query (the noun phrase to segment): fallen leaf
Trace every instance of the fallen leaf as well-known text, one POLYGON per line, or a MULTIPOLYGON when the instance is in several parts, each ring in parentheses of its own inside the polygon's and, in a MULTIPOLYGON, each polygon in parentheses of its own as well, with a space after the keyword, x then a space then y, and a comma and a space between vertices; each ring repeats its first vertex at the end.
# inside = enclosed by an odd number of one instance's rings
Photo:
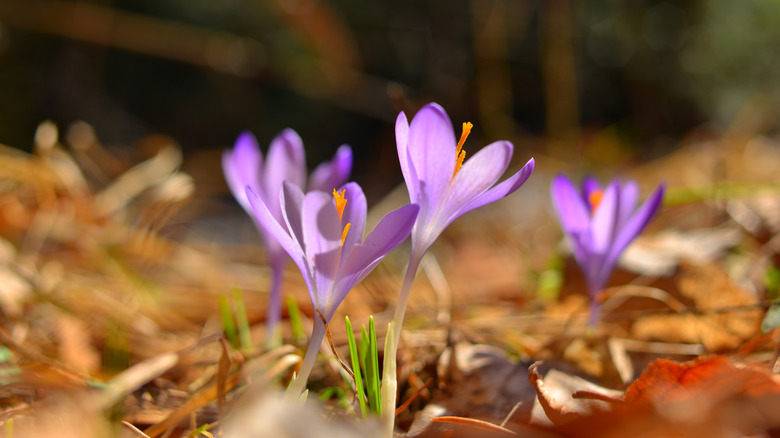
POLYGON ((632 326, 632 337, 642 340, 656 340, 673 343, 700 343, 709 351, 720 351, 736 348, 756 332, 761 322, 761 308, 749 308, 757 304, 758 300, 755 294, 737 287, 731 283, 726 273, 716 263, 704 266, 683 265, 676 284, 680 294, 684 298, 693 302, 692 310, 699 313, 665 314, 650 315, 638 319, 632 326))
POLYGON ((710 402, 737 393, 753 397, 771 393, 780 394, 780 386, 769 373, 747 368, 736 368, 726 357, 717 356, 684 363, 660 359, 651 364, 628 389, 624 398, 626 402, 672 403, 682 400, 696 399, 710 402))
POLYGON ((565 424, 572 421, 580 415, 556 401, 545 388, 543 380, 537 369, 541 362, 534 362, 529 369, 529 380, 531 384, 536 390, 538 400, 547 416, 553 424, 565 424))
POLYGON ((543 379, 538 375, 539 362, 529 368, 529 379, 537 392, 537 396, 534 402, 529 423, 536 425, 551 425, 559 420, 568 421, 576 417, 591 415, 610 408, 610 404, 604 401, 622 398, 623 392, 602 387, 579 377, 554 369, 547 371, 543 379), (600 394, 600 397, 595 397, 576 399, 572 395, 583 392, 593 394, 600 394), (548 413, 551 409, 556 412, 548 413), (554 419, 549 415, 553 415, 554 419))
POLYGON ((500 424, 510 413, 517 404, 521 404, 512 416, 512 421, 525 421, 530 417, 535 397, 534 388, 527 382, 525 366, 512 361, 498 348, 485 345, 473 345, 463 342, 447 349, 441 355, 438 365, 438 374, 441 380, 449 380, 447 386, 442 390, 434 391, 434 397, 423 410, 416 413, 414 421, 409 429, 408 437, 433 437, 442 432, 443 425, 434 423, 432 418, 446 416, 466 417, 500 424))
POLYGON ((627 249, 620 259, 620 266, 634 272, 649 276, 667 276, 672 275, 683 261, 699 264, 705 264, 710 263, 722 255, 727 250, 739 244, 742 237, 741 230, 737 228, 720 228, 685 230, 669 230, 637 238, 627 249))
MULTIPOLYGON (((765 436, 780 425, 780 416, 776 415, 780 407, 780 386, 769 372, 760 369, 738 366, 721 356, 682 363, 665 360, 659 360, 650 365, 628 389, 622 400, 608 400, 597 395, 598 399, 610 401, 611 409, 599 411, 589 415, 575 415, 565 423, 553 425, 549 430, 562 437, 671 437, 722 438, 738 436, 765 436)), ((578 393, 578 397, 592 398, 593 394, 578 393)))

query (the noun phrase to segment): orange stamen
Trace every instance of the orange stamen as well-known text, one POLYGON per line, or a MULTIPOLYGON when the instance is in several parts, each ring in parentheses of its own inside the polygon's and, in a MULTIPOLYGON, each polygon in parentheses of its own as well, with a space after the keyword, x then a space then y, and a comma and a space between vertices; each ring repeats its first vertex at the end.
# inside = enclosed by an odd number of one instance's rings
MULTIPOLYGON (((342 220, 343 214, 347 201, 345 197, 345 190, 342 190, 340 193, 333 189, 333 194, 337 209, 340 221, 342 220)), ((351 223, 347 223, 344 228, 342 233, 341 242, 342 246, 344 245, 346 237, 351 226, 351 223)))
POLYGON ((462 166, 465 159, 465 151, 461 150, 474 125, 469 122, 464 122, 462 126, 462 133, 457 145, 456 150, 456 161, 452 179, 455 177, 462 166))
POLYGON ((342 190, 340 194, 333 188, 333 194, 336 205, 340 220, 341 220, 345 206, 346 206, 347 200, 345 197, 345 190, 342 190))
POLYGON ((346 237, 351 226, 351 223, 347 223, 344 228, 341 239, 342 245, 343 246, 345 242, 346 237))
POLYGON ((602 190, 594 190, 589 194, 588 199, 589 202, 591 206, 591 212, 593 213, 600 204, 603 198, 604 194, 602 190))

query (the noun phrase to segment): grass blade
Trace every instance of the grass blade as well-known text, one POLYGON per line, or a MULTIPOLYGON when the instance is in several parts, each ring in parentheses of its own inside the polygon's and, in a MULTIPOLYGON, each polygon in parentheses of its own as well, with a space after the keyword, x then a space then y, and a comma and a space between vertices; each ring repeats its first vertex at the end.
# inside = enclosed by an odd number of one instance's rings
POLYGON ((251 332, 243 296, 242 290, 238 288, 233 288, 233 306, 238 330, 240 349, 244 351, 251 351, 253 348, 253 344, 251 336, 251 332))
POLYGON ((223 327, 223 330, 229 342, 233 347, 238 348, 236 328, 231 311, 229 299, 226 294, 221 294, 218 298, 218 305, 223 327))
POLYGON ((367 356, 369 348, 368 333, 365 326, 361 326, 361 338, 359 343, 358 348, 361 370, 366 377, 368 373, 366 365, 367 363, 367 356))
POLYGON ((302 345, 306 344, 307 340, 306 330, 304 329, 301 316, 301 313, 296 300, 293 296, 289 295, 285 297, 294 343, 297 345, 302 345))
POLYGON ((363 384, 360 363, 357 346, 355 340, 351 323, 349 318, 345 316, 345 322, 347 331, 348 341, 352 367, 354 375, 355 386, 361 412, 363 418, 366 418, 367 414, 364 389, 363 384))
POLYGON ((367 381, 367 385, 369 388, 369 395, 372 409, 376 414, 381 415, 380 386, 380 378, 378 366, 378 355, 377 340, 373 315, 369 319, 369 349, 367 353, 367 360, 368 358, 367 368, 369 368, 369 381, 367 381))

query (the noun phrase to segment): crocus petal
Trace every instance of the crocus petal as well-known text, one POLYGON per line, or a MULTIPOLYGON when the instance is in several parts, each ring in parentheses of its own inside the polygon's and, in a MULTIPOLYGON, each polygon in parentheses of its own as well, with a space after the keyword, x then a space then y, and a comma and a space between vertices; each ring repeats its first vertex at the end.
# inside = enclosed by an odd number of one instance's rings
POLYGON ((593 213, 591 224, 592 250, 594 253, 603 255, 607 253, 617 232, 616 226, 619 209, 620 193, 620 183, 616 180, 608 185, 598 206, 593 213))
POLYGON ((630 180, 621 185, 620 191, 619 210, 616 228, 621 229, 623 228, 635 210, 639 192, 638 184, 634 181, 630 180))
POLYGON ((464 163, 462 167, 452 181, 450 189, 447 193, 447 197, 442 201, 443 207, 450 206, 458 208, 477 197, 491 187, 501 176, 505 171, 512 157, 513 147, 508 141, 497 141, 481 149, 464 163))
POLYGON ((409 157, 417 175, 417 180, 416 196, 410 199, 415 203, 432 205, 439 202, 444 191, 448 188, 454 172, 456 146, 452 123, 444 110, 438 104, 428 104, 417 113, 410 124, 407 145, 409 157))
POLYGON ((418 205, 410 204, 393 211, 384 216, 373 230, 366 238, 364 243, 353 248, 342 266, 339 280, 334 290, 334 298, 332 302, 332 308, 328 308, 329 318, 351 289, 368 275, 387 254, 403 242, 408 236, 413 226, 419 210, 418 205))
POLYGON ((528 179, 534 170, 535 162, 532 157, 522 169, 511 176, 494 187, 488 190, 463 206, 458 212, 458 216, 477 208, 507 196, 521 187, 528 179))
POLYGON ((280 199, 279 201, 282 212, 283 219, 289 233, 300 249, 303 255, 303 263, 296 263, 305 279, 312 303, 315 303, 316 298, 312 291, 316 286, 314 282, 314 275, 311 264, 305 259, 306 249, 306 244, 303 237, 302 211, 303 207, 304 195, 299 187, 288 182, 284 182, 279 195, 280 199))
MULTIPOLYGON (((352 253, 356 255, 349 258, 355 260, 359 259, 366 260, 372 260, 384 256, 405 240, 409 235, 420 208, 414 204, 410 204, 390 212, 383 217, 374 229, 366 238, 363 244, 356 248, 352 253)), ((350 266, 355 266, 347 263, 343 269, 344 272, 351 272, 350 266)), ((363 278, 359 277, 358 281, 363 278)))
POLYGON ((581 234, 589 228, 590 224, 590 215, 589 210, 579 192, 568 178, 563 175, 558 175, 553 180, 551 189, 553 201, 553 204, 557 211, 563 228, 566 234, 581 234))
POLYGON ((305 156, 302 141, 296 132, 291 129, 285 129, 272 140, 266 159, 263 180, 264 187, 269 208, 276 215, 280 215, 277 202, 277 196, 284 180, 301 187, 305 186, 306 172, 305 156))
POLYGON ((303 234, 306 245, 306 258, 311 269, 316 291, 315 307, 322 310, 328 300, 333 284, 338 272, 341 256, 341 229, 338 214, 335 203, 331 194, 318 191, 306 193, 303 203, 302 216, 303 234))
POLYGON ((642 205, 630 218, 619 232, 612 243, 610 250, 606 257, 604 265, 611 267, 616 264, 620 255, 629 244, 646 226, 660 207, 664 191, 664 185, 659 185, 656 189, 645 201, 642 205))
POLYGON ((347 145, 342 145, 336 152, 333 158, 330 162, 321 163, 311 174, 308 185, 308 190, 318 190, 328 192, 338 187, 346 182, 351 172, 353 161, 353 154, 351 148, 347 145))
POLYGON ((291 236, 305 253, 306 251, 306 246, 303 234, 303 223, 302 225, 304 195, 301 189, 294 184, 285 181, 282 185, 282 189, 279 194, 279 201, 284 221, 291 236))
POLYGON ((222 162, 223 172, 231 192, 241 205, 248 213, 252 210, 245 193, 245 189, 248 185, 258 192, 259 176, 262 166, 262 154, 255 138, 250 132, 244 131, 239 136, 236 141, 233 149, 224 151, 222 157, 222 162))
POLYGON ((344 248, 348 249, 362 242, 364 232, 367 213, 367 204, 365 196, 359 185, 353 182, 349 182, 338 190, 344 190, 347 201, 342 215, 341 228, 343 230, 347 223, 351 224, 343 244, 344 248))
POLYGON ((591 253, 590 216, 590 211, 579 191, 568 178, 563 175, 558 175, 553 180, 551 186, 553 205, 557 211, 562 227, 576 259, 587 280, 589 268, 588 264, 593 262, 595 256, 591 253))
POLYGON ((395 127, 397 148, 400 165, 404 179, 406 183, 410 199, 415 200, 418 195, 418 182, 414 167, 411 164, 408 148, 409 124, 404 112, 400 112, 397 118, 395 127))
POLYGON ((602 190, 602 186, 600 182, 593 177, 589 176, 583 180, 582 187, 582 194, 583 198, 587 203, 589 200, 591 192, 592 193, 599 190, 602 190))
POLYGON ((266 205, 251 188, 247 188, 245 192, 255 217, 267 232, 288 254, 299 268, 304 276, 307 286, 311 285, 311 280, 303 249, 298 244, 290 235, 287 229, 282 226, 271 213, 268 209, 266 205))

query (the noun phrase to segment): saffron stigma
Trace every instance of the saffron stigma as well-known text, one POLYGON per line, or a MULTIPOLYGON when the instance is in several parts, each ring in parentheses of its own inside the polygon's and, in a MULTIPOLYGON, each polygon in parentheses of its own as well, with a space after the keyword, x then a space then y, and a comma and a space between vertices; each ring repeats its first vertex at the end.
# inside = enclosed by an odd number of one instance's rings
POLYGON ((603 190, 594 190, 589 194, 588 199, 591 209, 591 214, 593 214, 600 204, 603 198, 604 193, 603 190))
MULTIPOLYGON (((347 201, 345 197, 345 190, 343 190, 339 193, 336 189, 333 189, 333 194, 337 209, 340 221, 342 220, 343 214, 347 201)), ((344 227, 342 234, 341 241, 342 246, 344 245, 346 237, 351 226, 351 223, 347 223, 344 227)))
POLYGON ((462 133, 457 145, 456 150, 456 161, 452 179, 455 177, 463 165, 465 158, 465 152, 462 148, 473 127, 473 124, 469 122, 464 122, 462 126, 462 133))

